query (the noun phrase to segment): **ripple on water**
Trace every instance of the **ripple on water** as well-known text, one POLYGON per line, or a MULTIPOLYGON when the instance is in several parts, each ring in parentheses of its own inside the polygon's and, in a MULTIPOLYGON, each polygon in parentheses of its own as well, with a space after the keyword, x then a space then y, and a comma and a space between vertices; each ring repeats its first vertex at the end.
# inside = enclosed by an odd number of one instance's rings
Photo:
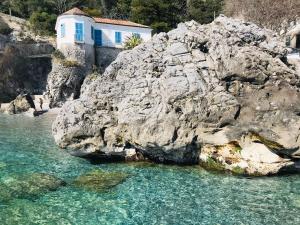
POLYGON ((44 193, 37 198, 31 199, 16 199, 6 202, 0 200, 0 217, 1 225, 26 224, 81 224, 85 225, 106 224, 177 224, 227 224, 279 224, 291 225, 300 224, 300 176, 289 176, 248 179, 240 177, 211 173, 196 167, 182 167, 135 163, 129 164, 113 164, 93 165, 82 159, 73 157, 56 147, 51 135, 51 122, 53 118, 42 117, 38 118, 26 118, 19 116, 0 116, 0 179, 5 180, 17 174, 48 173, 64 180, 70 184, 80 175, 99 169, 105 171, 126 173, 131 175, 124 182, 107 191, 97 193, 90 190, 77 188, 70 185, 61 188, 56 191, 44 193))

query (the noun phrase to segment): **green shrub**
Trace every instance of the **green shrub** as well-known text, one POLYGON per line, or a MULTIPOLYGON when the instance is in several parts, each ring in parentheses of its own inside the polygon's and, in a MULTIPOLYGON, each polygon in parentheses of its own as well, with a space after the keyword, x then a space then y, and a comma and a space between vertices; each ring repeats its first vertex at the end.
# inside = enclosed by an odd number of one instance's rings
POLYGON ((134 48, 142 43, 142 39, 136 35, 134 35, 126 39, 125 43, 124 45, 125 49, 129 50, 134 48))
POLYGON ((64 54, 59 50, 57 49, 52 53, 52 57, 57 58, 55 59, 60 59, 64 60, 65 58, 64 54))
POLYGON ((30 16, 29 20, 31 28, 36 34, 45 35, 52 35, 56 32, 55 31, 54 29, 57 17, 55 14, 49 14, 46 12, 35 12, 30 16))
POLYGON ((102 15, 101 11, 99 9, 91 8, 85 8, 87 7, 83 8, 83 11, 89 15, 89 16, 96 17, 101 17, 102 15))
POLYGON ((80 65, 80 63, 76 61, 68 60, 63 60, 62 63, 63 66, 68 67, 79 67, 80 65))

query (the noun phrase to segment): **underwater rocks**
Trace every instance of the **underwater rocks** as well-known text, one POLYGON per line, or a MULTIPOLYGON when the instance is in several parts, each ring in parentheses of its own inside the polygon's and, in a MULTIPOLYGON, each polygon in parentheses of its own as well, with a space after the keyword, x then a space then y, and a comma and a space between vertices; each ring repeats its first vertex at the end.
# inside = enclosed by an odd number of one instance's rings
POLYGON ((125 181, 129 175, 121 172, 108 172, 100 170, 95 170, 80 176, 72 183, 76 187, 85 189, 89 191, 100 192, 108 190, 112 188, 125 181))
POLYGON ((0 185, 0 201, 7 201, 11 200, 15 198, 26 199, 31 199, 37 197, 42 194, 52 191, 55 191, 62 186, 64 186, 67 184, 62 180, 57 178, 51 175, 40 173, 35 173, 28 175, 24 175, 14 176, 1 182, 0 185))
MULTIPOLYGON (((253 24, 221 16, 210 24, 201 25, 193 21, 179 24, 177 29, 155 35, 151 41, 144 43, 130 51, 123 51, 106 70, 104 74, 96 77, 83 85, 80 98, 65 104, 53 125, 53 133, 56 143, 63 148, 71 148, 84 157, 99 155, 103 157, 122 154, 126 156, 126 150, 132 149, 150 160, 161 163, 196 164, 200 162, 199 157, 206 152, 205 146, 216 146, 225 145, 233 141, 240 141, 244 135, 251 131, 257 133, 271 141, 275 141, 282 146, 282 151, 287 152, 299 149, 300 143, 300 103, 299 74, 286 63, 287 49, 276 34, 253 24)), ((253 145, 244 148, 243 157, 249 162, 270 156, 264 146, 253 145), (260 153, 256 155, 249 154, 257 148, 260 153)), ((274 164, 264 159, 263 163, 274 164)), ((288 162, 276 165, 286 166, 288 162)))

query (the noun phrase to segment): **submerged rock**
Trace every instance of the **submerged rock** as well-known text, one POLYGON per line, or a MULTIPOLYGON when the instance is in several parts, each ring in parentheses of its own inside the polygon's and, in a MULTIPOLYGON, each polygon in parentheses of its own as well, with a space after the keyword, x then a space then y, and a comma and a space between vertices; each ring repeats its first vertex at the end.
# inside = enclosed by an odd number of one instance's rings
MULTIPOLYGON (((151 160, 166 163, 183 163, 192 164, 199 163, 199 155, 204 152, 207 145, 224 145, 236 140, 240 141, 245 133, 252 131, 260 134, 269 140, 278 142, 284 152, 291 151, 293 160, 297 154, 295 150, 299 149, 300 141, 299 137, 300 117, 299 75, 286 64, 287 48, 272 31, 261 28, 253 24, 220 16, 211 24, 201 25, 193 21, 179 24, 178 28, 169 32, 155 35, 152 40, 137 47, 131 51, 122 52, 115 61, 106 70, 104 74, 84 84, 80 99, 65 104, 53 125, 53 135, 58 145, 63 148, 74 148, 84 156, 93 155, 110 156, 115 154, 115 148, 121 149, 125 155, 126 149, 133 149, 151 160)), ((248 161, 255 159, 249 156, 248 161)))
POLYGON ((111 189, 112 188, 125 181, 128 176, 129 175, 121 172, 107 172, 100 170, 95 170, 80 176, 73 182, 73 185, 77 187, 86 189, 90 191, 100 192, 111 189))
POLYGON ((8 165, 6 163, 2 162, 0 162, 0 169, 4 168, 8 165))
POLYGON ((6 201, 11 200, 15 198, 29 199, 37 197, 42 194, 52 191, 56 191, 60 187, 66 184, 63 180, 57 178, 51 175, 39 173, 32 173, 34 174, 15 176, 7 179, 0 183, 0 201, 6 201))

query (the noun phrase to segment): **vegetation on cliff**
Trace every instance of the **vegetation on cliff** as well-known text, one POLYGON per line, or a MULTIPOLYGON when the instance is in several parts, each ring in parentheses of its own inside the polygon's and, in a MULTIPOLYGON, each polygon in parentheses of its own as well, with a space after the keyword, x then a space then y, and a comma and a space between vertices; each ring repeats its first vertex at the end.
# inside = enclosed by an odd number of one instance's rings
POLYGON ((176 26, 180 22, 193 19, 201 23, 207 23, 212 21, 215 13, 217 16, 221 12, 223 0, 188 0, 184 1, 180 0, 149 0, 145 1, 141 0, 68 0, 70 1, 62 0, 4 0, 0 6, 0 11, 8 14, 11 10, 12 14, 22 18, 29 19, 34 31, 40 34, 53 34, 56 18, 60 14, 73 7, 79 7, 88 13, 92 16, 98 16, 122 19, 128 19, 151 26, 155 32, 168 31, 176 26))

